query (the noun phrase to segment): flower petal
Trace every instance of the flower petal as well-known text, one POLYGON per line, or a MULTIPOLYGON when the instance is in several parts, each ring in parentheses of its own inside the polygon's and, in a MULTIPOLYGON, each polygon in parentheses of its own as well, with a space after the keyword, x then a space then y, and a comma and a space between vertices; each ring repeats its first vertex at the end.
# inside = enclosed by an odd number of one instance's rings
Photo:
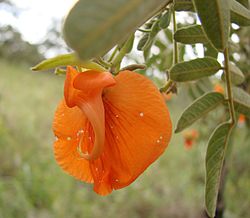
POLYGON ((95 135, 95 140, 93 148, 90 154, 81 154, 85 159, 90 160, 97 159, 100 155, 102 153, 105 139, 105 125, 104 110, 102 98, 102 93, 104 88, 115 84, 115 80, 111 74, 107 72, 102 72, 90 70, 83 73, 79 73, 75 78, 73 82, 74 89, 80 90, 74 98, 75 103, 84 113, 90 122, 93 128, 95 135))
POLYGON ((77 151, 77 147, 79 143, 79 133, 85 131, 85 124, 87 120, 85 116, 82 112, 78 107, 69 108, 66 104, 64 99, 59 105, 55 113, 55 116, 53 124, 53 130, 57 138, 54 144, 54 150, 55 158, 58 163, 63 169, 65 171, 76 178, 83 181, 92 183, 93 179, 89 164, 90 162, 80 157, 79 153, 77 151))
POLYGON ((78 92, 79 94, 79 90, 75 89, 73 86, 73 82, 75 78, 79 73, 73 67, 69 66, 67 66, 67 70, 65 82, 64 87, 64 96, 66 103, 68 107, 72 107, 76 106, 75 97, 76 99, 78 92))
MULTIPOLYGON (((103 165, 107 164, 109 183, 104 183, 112 189, 118 189, 128 185, 132 182, 153 162, 162 154, 170 141, 172 130, 172 126, 168 110, 162 96, 152 82, 142 75, 128 71, 123 71, 116 78, 116 85, 104 90, 104 102, 106 122, 106 135, 105 148, 101 157, 103 165)), ((95 191, 100 194, 102 187, 95 182, 95 191)))

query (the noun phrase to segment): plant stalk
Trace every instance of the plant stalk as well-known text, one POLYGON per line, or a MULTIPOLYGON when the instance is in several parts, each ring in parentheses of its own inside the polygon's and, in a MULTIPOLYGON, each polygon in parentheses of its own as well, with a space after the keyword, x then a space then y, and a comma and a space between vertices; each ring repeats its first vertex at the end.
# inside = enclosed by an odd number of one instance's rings
POLYGON ((164 93, 168 91, 168 90, 171 86, 173 82, 170 78, 162 88, 160 88, 160 92, 164 92, 164 93))
POLYGON ((228 48, 225 48, 224 52, 225 70, 224 69, 226 82, 227 93, 229 109, 231 121, 231 125, 232 127, 234 126, 236 122, 234 106, 233 100, 232 85, 231 79, 231 75, 229 67, 229 55, 228 48))
POLYGON ((174 41, 174 34, 177 30, 177 26, 176 19, 175 10, 173 10, 172 14, 173 12, 172 18, 173 16, 173 42, 174 46, 173 55, 173 62, 174 64, 178 63, 178 45, 176 41, 175 39, 174 41))

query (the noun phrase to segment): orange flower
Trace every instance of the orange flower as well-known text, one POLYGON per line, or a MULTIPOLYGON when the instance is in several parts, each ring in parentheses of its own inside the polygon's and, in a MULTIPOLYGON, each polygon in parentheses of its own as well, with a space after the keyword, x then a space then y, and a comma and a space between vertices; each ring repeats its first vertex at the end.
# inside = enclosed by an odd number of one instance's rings
POLYGON ((214 91, 217 92, 221 93, 222 95, 224 93, 224 89, 220 84, 216 84, 214 87, 214 91))
POLYGON ((246 118, 245 115, 241 114, 240 113, 238 120, 238 125, 242 126, 245 122, 246 118))
POLYGON ((184 145, 187 150, 188 148, 188 150, 192 148, 193 144, 195 143, 199 136, 199 132, 197 130, 193 129, 194 130, 189 130, 185 132, 184 131, 183 137, 184 135, 184 145))
POLYGON ((193 145, 194 141, 191 139, 185 139, 184 145, 187 150, 191 149, 193 145))
POLYGON ((109 72, 99 72, 94 70, 90 70, 79 73, 72 67, 68 67, 65 83, 64 92, 64 99, 59 105, 56 111, 53 125, 53 129, 57 139, 54 144, 54 151, 56 160, 63 170, 78 179, 90 183, 94 183, 94 191, 101 195, 109 194, 114 189, 119 189, 129 185, 153 162, 163 153, 169 142, 171 136, 172 128, 168 110, 166 106, 163 98, 151 81, 139 74, 129 71, 120 72, 118 76, 114 77, 109 72))

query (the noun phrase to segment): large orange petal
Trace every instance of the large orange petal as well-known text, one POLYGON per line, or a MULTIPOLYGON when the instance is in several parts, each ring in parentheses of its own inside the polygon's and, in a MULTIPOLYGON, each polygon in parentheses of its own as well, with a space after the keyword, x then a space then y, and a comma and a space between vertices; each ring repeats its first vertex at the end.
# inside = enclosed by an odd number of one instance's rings
POLYGON ((172 126, 168 110, 162 96, 152 82, 142 75, 128 71, 123 71, 116 78, 116 85, 105 90, 104 96, 106 123, 106 137, 104 154, 101 157, 104 163, 109 163, 110 167, 109 176, 110 186, 115 189, 118 189, 128 185, 133 181, 153 162, 162 154, 170 141, 172 130, 172 126))
POLYGON ((93 179, 89 164, 89 162, 80 156, 77 150, 78 145, 81 138, 81 134, 86 131, 86 126, 87 120, 85 116, 82 112, 78 107, 69 108, 66 104, 64 100, 58 105, 57 111, 56 109, 53 125, 53 131, 57 138, 54 144, 54 150, 55 158, 58 163, 66 172, 80 180, 87 182, 93 182, 93 179))

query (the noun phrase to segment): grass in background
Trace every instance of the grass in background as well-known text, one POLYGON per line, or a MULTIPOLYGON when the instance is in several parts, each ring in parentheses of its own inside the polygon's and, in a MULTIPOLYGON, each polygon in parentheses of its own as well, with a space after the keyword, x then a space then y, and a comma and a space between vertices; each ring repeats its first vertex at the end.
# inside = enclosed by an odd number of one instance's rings
MULTIPOLYGON (((146 170, 144 174, 128 187, 114 192, 106 197, 100 197, 93 192, 92 186, 77 181, 63 172, 56 163, 53 156, 53 143, 54 137, 52 133, 51 126, 55 109, 62 96, 64 78, 47 73, 32 73, 25 67, 10 65, 6 62, 0 61, 0 180, 0 218, 22 218, 26 217, 47 218, 75 218, 79 217, 88 218, 114 217, 119 218, 150 218, 154 217, 165 218, 190 218, 201 217, 204 203, 204 165, 205 143, 208 137, 202 140, 189 151, 184 150, 182 135, 174 135, 169 147, 159 160, 146 170)), ((250 206, 250 178, 249 171, 250 165, 248 159, 250 149, 244 138, 245 130, 243 128, 236 131, 236 141, 230 164, 229 180, 227 184, 227 209, 225 218, 247 218, 250 206)), ((189 103, 181 92, 180 95, 168 103, 174 125, 184 107, 189 103)))

